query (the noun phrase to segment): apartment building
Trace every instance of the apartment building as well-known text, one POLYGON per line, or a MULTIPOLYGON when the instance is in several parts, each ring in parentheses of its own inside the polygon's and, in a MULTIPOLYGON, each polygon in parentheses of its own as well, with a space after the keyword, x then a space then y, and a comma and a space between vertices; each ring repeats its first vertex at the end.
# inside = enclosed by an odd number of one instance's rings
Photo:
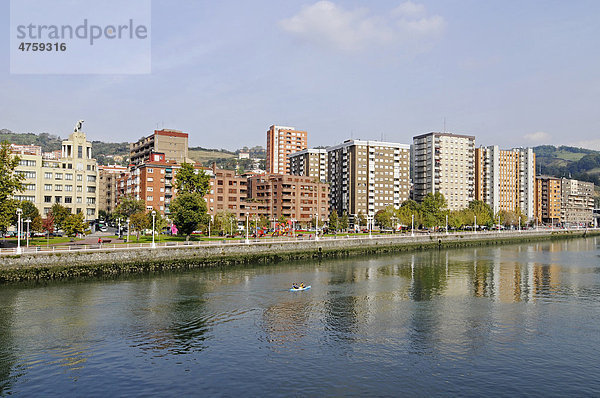
POLYGON ((330 210, 336 210, 339 215, 345 212, 351 216, 355 216, 360 212, 365 215, 373 215, 379 210, 389 205, 393 205, 397 208, 410 197, 410 145, 378 141, 348 140, 341 144, 327 148, 328 162, 328 181, 330 185, 330 210))
POLYGON ((416 201, 422 201, 427 194, 439 192, 443 194, 450 210, 458 210, 468 207, 469 203, 475 199, 475 136, 447 133, 433 132, 413 137, 412 155, 413 163, 412 175, 413 181, 413 196, 416 201))
POLYGON ((25 191, 14 196, 16 200, 33 202, 44 217, 49 213, 53 204, 57 203, 66 207, 73 213, 83 213, 87 221, 96 220, 98 209, 98 200, 97 179, 98 173, 96 160, 92 156, 92 143, 87 141, 85 133, 78 131, 71 134, 68 139, 63 141, 61 150, 47 153, 42 152, 41 147, 34 146, 12 145, 11 152, 21 158, 16 171, 25 177, 24 181, 25 191))
POLYGON ((307 148, 307 132, 298 130, 293 127, 289 127, 272 125, 267 132, 266 167, 267 173, 274 174, 290 174, 290 168, 288 156, 293 153, 307 148))
MULTIPOLYGON (((252 206, 247 201, 247 185, 248 175, 238 175, 235 171, 219 169, 213 164, 212 168, 203 170, 210 176, 209 185, 209 190, 205 197, 207 204, 208 214, 213 216, 219 212, 227 211, 233 213, 239 221, 245 220, 246 213, 250 211, 252 206)), ((255 207, 252 215, 256 215, 257 211, 255 207)))
POLYGON ((565 226, 593 226, 594 220, 594 184, 590 182, 579 181, 573 179, 561 178, 561 220, 565 226))
POLYGON ((520 148, 508 150, 501 150, 496 146, 476 148, 475 153, 475 199, 485 202, 492 208, 495 214, 501 210, 510 211, 520 211, 530 220, 535 219, 535 192, 536 188, 535 169, 535 154, 531 148, 520 148))
POLYGON ((118 165, 106 165, 108 166, 98 165, 98 186, 99 196, 98 211, 104 211, 108 213, 114 212, 118 203, 118 181, 122 174, 127 172, 127 167, 118 165))
POLYGON ((548 176, 538 176, 536 179, 536 208, 537 212, 536 217, 539 222, 548 223, 553 225, 560 224, 562 220, 561 215, 562 198, 561 185, 561 181, 559 178, 548 176))
POLYGON ((293 219, 302 226, 308 226, 313 218, 318 216, 319 220, 328 221, 329 185, 318 181, 311 177, 296 176, 279 174, 271 175, 260 175, 250 176, 247 181, 247 199, 249 203, 248 213, 267 216, 272 221, 278 220, 282 216, 289 220, 293 219))
POLYGON ((322 182, 326 182, 328 169, 327 150, 320 148, 313 148, 311 149, 306 149, 290 154, 288 157, 290 165, 290 174, 295 175, 312 177, 322 182))
POLYGON ((117 189, 119 197, 117 202, 124 196, 131 196, 139 200, 144 200, 147 210, 154 210, 159 211, 164 215, 170 214, 169 208, 175 193, 174 178, 176 171, 180 166, 177 162, 166 159, 166 155, 162 153, 151 153, 149 159, 142 164, 132 167, 129 172, 123 173, 119 176, 117 183, 117 189))
POLYGON ((150 153, 160 153, 164 154, 166 160, 181 163, 185 162, 194 163, 194 161, 188 158, 188 133, 177 130, 166 129, 155 130, 153 134, 142 138, 134 143, 130 143, 130 163, 134 165, 139 165, 150 159, 150 153))

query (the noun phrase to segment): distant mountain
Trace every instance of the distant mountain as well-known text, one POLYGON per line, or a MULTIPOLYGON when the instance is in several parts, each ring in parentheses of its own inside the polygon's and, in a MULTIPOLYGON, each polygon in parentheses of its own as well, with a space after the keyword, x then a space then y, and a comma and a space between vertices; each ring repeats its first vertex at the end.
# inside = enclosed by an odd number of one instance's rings
POLYGON ((595 186, 600 186, 600 151, 564 146, 557 147, 549 145, 544 145, 532 148, 536 154, 537 172, 539 174, 549 175, 557 177, 569 177, 580 180, 594 182, 595 186))

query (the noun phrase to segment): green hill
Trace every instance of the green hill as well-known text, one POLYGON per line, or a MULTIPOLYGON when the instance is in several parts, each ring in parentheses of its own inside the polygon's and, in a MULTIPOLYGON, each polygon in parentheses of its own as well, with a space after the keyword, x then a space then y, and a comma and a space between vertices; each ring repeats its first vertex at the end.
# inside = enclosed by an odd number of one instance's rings
POLYGON ((597 185, 600 185, 600 151, 564 146, 557 147, 549 145, 545 145, 532 148, 536 154, 536 161, 538 169, 538 174, 550 175, 558 177, 570 177, 581 180, 593 182, 597 185))

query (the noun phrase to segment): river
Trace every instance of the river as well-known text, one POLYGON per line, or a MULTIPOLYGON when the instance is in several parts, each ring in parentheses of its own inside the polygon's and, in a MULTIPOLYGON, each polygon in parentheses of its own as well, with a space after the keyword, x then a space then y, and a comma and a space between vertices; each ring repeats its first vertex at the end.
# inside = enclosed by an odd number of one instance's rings
POLYGON ((540 243, 446 250, 309 262, 294 262, 269 265, 207 269, 101 279, 0 286, 0 395, 45 396, 299 396, 516 396, 599 396, 600 388, 600 237, 540 243), (303 292, 287 291, 292 282, 305 282, 313 287, 303 292))

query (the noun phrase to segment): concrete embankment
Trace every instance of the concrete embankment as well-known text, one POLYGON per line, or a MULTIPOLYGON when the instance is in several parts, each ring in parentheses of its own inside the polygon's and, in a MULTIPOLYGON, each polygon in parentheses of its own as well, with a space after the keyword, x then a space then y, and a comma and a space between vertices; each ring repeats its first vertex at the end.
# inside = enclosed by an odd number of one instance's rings
POLYGON ((295 241, 272 241, 247 244, 219 244, 133 249, 120 249, 29 254, 0 257, 0 283, 30 280, 43 280, 142 272, 254 263, 266 263, 286 260, 331 258, 355 255, 400 252, 405 251, 529 242, 545 240, 565 239, 600 235, 598 230, 579 231, 540 231, 489 233, 441 234, 410 236, 380 236, 369 238, 347 238, 295 241))

